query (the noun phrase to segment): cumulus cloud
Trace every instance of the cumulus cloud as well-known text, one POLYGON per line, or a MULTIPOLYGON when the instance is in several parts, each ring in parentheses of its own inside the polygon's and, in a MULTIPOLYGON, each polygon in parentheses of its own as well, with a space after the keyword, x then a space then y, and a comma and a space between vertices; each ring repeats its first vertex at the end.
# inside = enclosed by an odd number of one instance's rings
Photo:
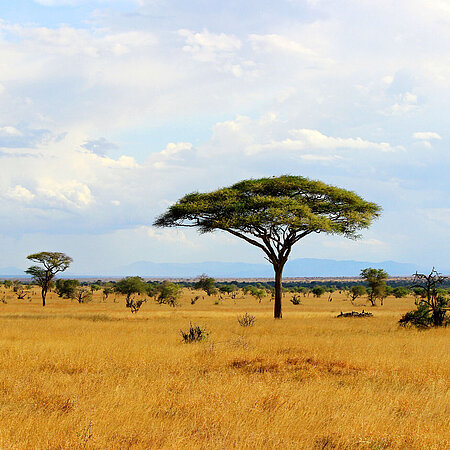
MULTIPOLYGON (((3 162, 0 183, 0 222, 4 233, 29 233, 36 228, 49 236, 70 231, 75 234, 137 228, 150 223, 154 217, 187 191, 212 189, 246 178, 290 173, 303 175, 351 188, 382 204, 394 205, 400 214, 419 203, 439 208, 445 200, 445 167, 449 159, 444 131, 449 113, 447 97, 450 75, 448 60, 450 34, 442 0, 364 1, 355 6, 321 1, 272 3, 251 1, 245 7, 259 12, 247 18, 234 4, 223 4, 219 19, 215 7, 205 3, 201 11, 178 0, 170 3, 130 0, 134 21, 113 0, 38 0, 47 6, 82 5, 87 12, 81 27, 70 17, 70 7, 61 26, 31 12, 26 22, 0 22, 0 156, 3 162), (430 159, 413 150, 432 143, 437 147, 430 159), (418 192, 433 185, 435 189, 419 199, 418 192), (400 192, 392 187, 392 179, 407 187, 400 192), (20 214, 11 209, 11 201, 20 206, 20 214)), ((170 242, 154 236, 152 241, 170 247, 170 242)), ((423 237, 412 229, 409 242, 423 237)))
POLYGON ((53 207, 57 208, 62 207, 66 207, 80 209, 89 206, 94 200, 89 186, 76 180, 70 180, 60 183, 50 179, 41 179, 36 191, 39 198, 45 201, 45 207, 53 207))
POLYGON ((9 199, 14 200, 21 202, 31 202, 35 197, 35 196, 31 191, 24 187, 20 185, 16 185, 16 186, 8 188, 6 192, 5 197, 9 199))

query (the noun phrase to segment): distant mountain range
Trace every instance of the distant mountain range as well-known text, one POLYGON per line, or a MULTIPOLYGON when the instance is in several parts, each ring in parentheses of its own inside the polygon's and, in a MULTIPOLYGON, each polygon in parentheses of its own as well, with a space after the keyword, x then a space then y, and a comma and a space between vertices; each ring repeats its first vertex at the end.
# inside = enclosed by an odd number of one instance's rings
MULTIPOLYGON (((266 278, 273 277, 273 267, 268 264, 258 264, 215 262, 189 263, 157 263, 146 261, 140 261, 118 268, 113 275, 127 276, 132 275, 139 275, 145 277, 166 277, 183 278, 195 277, 204 273, 216 278, 220 277, 227 278, 266 278)), ((346 260, 342 261, 327 259, 302 258, 287 261, 284 271, 284 277, 336 277, 343 276, 347 277, 358 276, 362 269, 370 267, 384 269, 390 276, 410 276, 418 270, 428 272, 431 268, 424 268, 414 264, 406 263, 400 263, 393 261, 373 262, 346 260)))
MULTIPOLYGON (((116 269, 107 273, 100 271, 94 274, 77 275, 73 274, 59 274, 63 277, 99 277, 112 276, 117 277, 138 275, 143 277, 192 278, 205 273, 215 278, 273 278, 273 267, 268 264, 254 264, 238 262, 234 263, 226 262, 178 263, 158 263, 146 261, 139 261, 116 269)), ((374 262, 347 260, 342 261, 329 259, 300 258, 288 261, 284 270, 284 277, 349 277, 358 276, 362 269, 370 267, 384 269, 390 276, 409 276, 418 271, 422 273, 429 273, 431 268, 408 263, 401 263, 393 261, 374 262)), ((16 267, 0 268, 0 277, 26 277, 24 271, 16 267)), ((450 274, 450 268, 438 268, 439 271, 445 274, 450 274)))
POLYGON ((25 274, 24 271, 16 267, 3 267, 5 268, 0 268, 0 276, 4 276, 11 277, 15 276, 24 277, 25 274))

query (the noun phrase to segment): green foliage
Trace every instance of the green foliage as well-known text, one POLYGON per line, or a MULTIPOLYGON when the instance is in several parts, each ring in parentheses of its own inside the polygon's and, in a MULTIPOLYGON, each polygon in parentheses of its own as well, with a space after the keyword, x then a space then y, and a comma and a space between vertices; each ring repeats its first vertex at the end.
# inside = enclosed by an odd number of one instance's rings
POLYGON ((141 277, 137 276, 129 276, 120 280, 116 283, 114 287, 115 291, 122 294, 126 296, 126 307, 130 308, 134 297, 136 295, 145 293, 147 289, 147 285, 141 277))
POLYGON ((114 288, 113 285, 109 284, 105 284, 103 288, 103 292, 102 294, 104 302, 109 296, 110 295, 114 292, 114 288))
POLYGON ((366 280, 369 285, 368 298, 373 307, 376 305, 376 300, 380 299, 382 304, 386 295, 386 280, 388 277, 388 273, 381 269, 368 268, 361 270, 361 277, 366 280))
POLYGON ((25 272, 31 276, 34 283, 41 287, 41 293, 43 306, 45 306, 46 295, 51 286, 53 278, 55 277, 57 273, 65 271, 70 265, 72 261, 72 258, 63 253, 57 252, 39 252, 26 257, 33 262, 41 264, 44 267, 36 266, 30 266, 25 272))
POLYGON ((159 304, 166 304, 173 307, 178 306, 178 299, 181 294, 181 287, 176 284, 171 282, 165 281, 159 287, 159 294, 156 300, 159 304))
POLYGON ((93 295, 91 290, 84 286, 80 286, 76 288, 75 293, 75 297, 80 304, 84 303, 88 303, 93 300, 92 299, 93 295))
POLYGON ((217 293, 217 289, 215 286, 215 282, 214 278, 210 277, 209 278, 206 274, 202 274, 199 278, 194 284, 194 289, 201 290, 205 291, 209 297, 210 296, 213 295, 217 293))
POLYGON ((360 285, 356 285, 351 287, 349 292, 350 298, 352 302, 356 300, 357 298, 367 294, 367 291, 365 286, 360 285))
POLYGON ((159 285, 157 284, 151 283, 147 283, 147 287, 146 291, 148 296, 157 298, 155 297, 158 295, 159 291, 159 285))
POLYGON ((256 298, 260 303, 262 299, 264 296, 265 298, 266 293, 265 289, 252 285, 246 285, 243 289, 244 294, 249 294, 256 298))
POLYGON ((380 206, 367 202, 352 192, 299 176, 280 176, 239 182, 228 188, 223 188, 213 192, 188 194, 170 207, 168 211, 155 221, 155 226, 181 226, 191 225, 199 228, 201 232, 210 232, 217 229, 230 230, 238 230, 260 236, 260 229, 286 227, 295 232, 328 232, 342 234, 354 238, 358 229, 368 227, 373 219, 380 214, 380 206))
POLYGON ((450 300, 446 297, 446 291, 439 290, 439 285, 443 284, 448 278, 440 274, 433 268, 429 275, 416 273, 414 277, 415 284, 413 288, 420 296, 417 309, 406 313, 399 321, 400 325, 405 326, 413 326, 421 328, 444 326, 448 325, 447 311, 450 300))
POLYGON ((409 293, 409 291, 407 288, 400 286, 398 287, 393 288, 392 293, 396 298, 402 298, 406 297, 409 293))
POLYGON ((325 293, 326 291, 326 289, 324 287, 320 286, 315 286, 312 290, 312 292, 315 297, 319 297, 325 293))
POLYGON ((186 331, 180 330, 184 343, 191 343, 200 342, 207 339, 209 333, 203 328, 197 325, 192 325, 194 324, 190 323, 190 328, 186 331))
POLYGON ((227 294, 233 298, 235 298, 236 294, 237 293, 239 289, 237 285, 233 284, 222 285, 218 288, 221 293, 226 294, 227 294))
POLYGON ((177 226, 196 227, 202 234, 219 230, 225 231, 261 249, 274 268, 275 274, 275 291, 274 314, 275 318, 281 318, 282 271, 294 244, 311 233, 321 233, 340 234, 351 239, 358 238, 358 230, 369 227, 374 218, 379 216, 381 209, 378 205, 365 201, 355 193, 300 176, 285 176, 247 180, 237 183, 230 187, 221 189, 208 193, 195 192, 187 195, 174 204, 153 223, 158 227, 173 227, 177 226))
POLYGON ((13 282, 10 280, 4 280, 3 285, 4 283, 5 288, 9 289, 10 288, 13 286, 13 282))
POLYGON ((71 299, 75 299, 77 296, 77 289, 80 285, 79 281, 75 279, 58 279, 55 284, 56 290, 59 297, 71 299))
POLYGON ((291 299, 292 300, 290 300, 293 305, 301 305, 301 300, 299 296, 298 295, 294 295, 291 299))

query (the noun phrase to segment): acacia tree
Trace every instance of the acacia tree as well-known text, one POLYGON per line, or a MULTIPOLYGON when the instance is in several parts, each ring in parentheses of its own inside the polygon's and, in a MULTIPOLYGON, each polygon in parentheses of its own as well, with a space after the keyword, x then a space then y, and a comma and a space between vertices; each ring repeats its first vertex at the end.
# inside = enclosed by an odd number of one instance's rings
POLYGON ((120 280, 116 283, 114 287, 115 291, 126 296, 126 308, 132 308, 134 300, 134 296, 146 293, 147 289, 147 285, 141 277, 137 276, 129 276, 120 280))
POLYGON ((387 289, 386 281, 388 277, 388 273, 381 269, 368 268, 361 270, 361 277, 364 278, 369 285, 368 298, 372 306, 376 306, 376 299, 379 298, 381 302, 381 305, 383 305, 383 300, 386 295, 387 289))
POLYGON ((34 283, 41 287, 42 304, 45 306, 46 296, 54 278, 57 273, 65 271, 70 265, 72 261, 72 258, 63 253, 57 252, 40 252, 27 256, 27 259, 40 264, 44 267, 36 266, 30 266, 25 272, 32 276, 34 283))
POLYGON ((282 318, 282 276, 283 269, 295 243, 313 233, 322 233, 338 234, 354 239, 358 237, 357 230, 369 227, 373 219, 379 215, 381 208, 376 204, 365 201, 355 193, 300 176, 285 176, 246 180, 227 188, 223 188, 209 193, 191 193, 180 199, 153 223, 158 227, 170 227, 181 226, 198 228, 201 234, 218 230, 225 231, 259 248, 265 253, 265 257, 273 266, 275 274, 275 287, 274 318, 282 318))
POLYGON ((201 290, 205 291, 206 292, 208 296, 214 295, 217 291, 217 289, 215 286, 215 282, 214 278, 210 277, 209 278, 206 274, 202 274, 194 284, 194 289, 201 290))

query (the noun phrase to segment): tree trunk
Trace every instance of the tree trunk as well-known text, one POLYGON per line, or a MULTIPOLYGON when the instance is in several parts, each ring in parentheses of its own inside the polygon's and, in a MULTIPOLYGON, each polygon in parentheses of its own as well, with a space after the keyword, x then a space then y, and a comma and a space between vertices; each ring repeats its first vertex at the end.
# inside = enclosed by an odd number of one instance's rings
POLYGON ((42 295, 42 305, 44 306, 46 305, 45 300, 46 302, 46 297, 47 291, 44 289, 43 288, 41 293, 42 295))
POLYGON ((278 265, 274 265, 275 277, 275 291, 274 314, 274 319, 282 319, 282 307, 281 303, 282 295, 282 275, 284 264, 280 264, 278 265))

